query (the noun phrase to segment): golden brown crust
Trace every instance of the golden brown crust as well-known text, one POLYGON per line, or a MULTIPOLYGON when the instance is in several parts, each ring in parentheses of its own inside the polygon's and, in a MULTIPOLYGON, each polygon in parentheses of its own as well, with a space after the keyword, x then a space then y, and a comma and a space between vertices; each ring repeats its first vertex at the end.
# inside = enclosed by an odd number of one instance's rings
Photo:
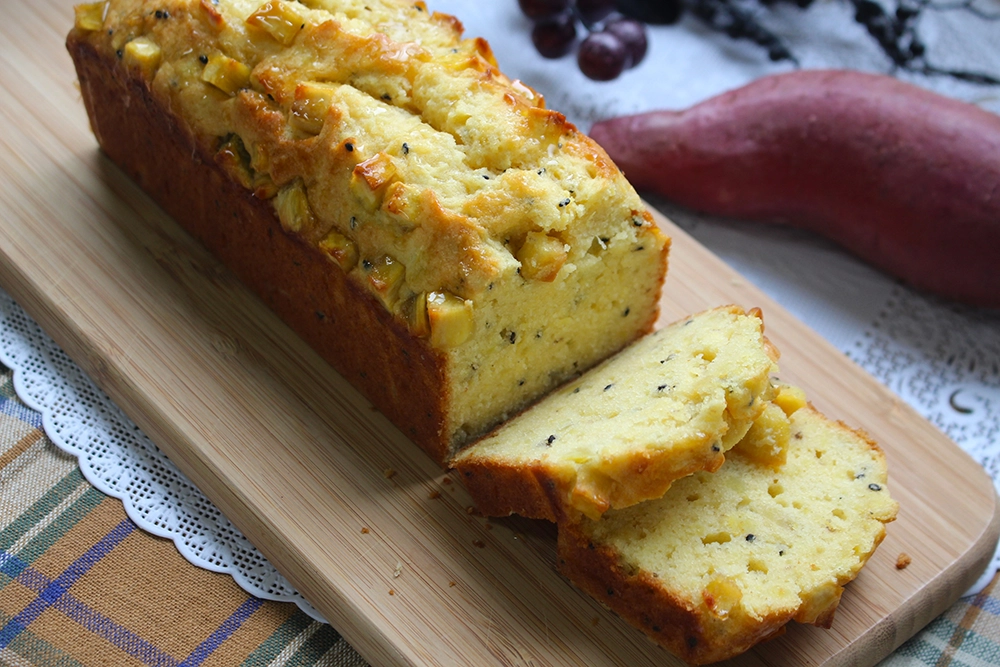
POLYGON ((731 617, 725 620, 714 621, 693 604, 670 594, 660 581, 647 572, 630 573, 622 565, 614 550, 606 546, 595 545, 573 524, 560 524, 558 535, 559 570, 577 586, 604 604, 679 657, 692 664, 705 664, 726 659, 742 653, 761 641, 781 633, 791 618, 786 616, 771 616, 738 625, 740 619, 731 617))
POLYGON ((442 355, 411 333, 368 292, 315 249, 284 232, 271 206, 234 181, 194 139, 178 120, 164 111, 142 77, 130 75, 116 60, 104 56, 73 31, 66 42, 75 63, 91 125, 102 149, 181 225, 211 251, 295 331, 434 459, 443 464, 451 451, 444 423, 448 400, 442 355))
POLYGON ((476 459, 467 461, 457 468, 462 475, 464 483, 480 513, 486 516, 504 516, 515 514, 525 517, 555 521, 563 519, 562 504, 555 496, 559 495, 555 481, 544 475, 538 475, 536 468, 520 465, 506 465, 476 459))
POLYGON ((504 516, 515 514, 528 518, 556 521, 579 521, 581 512, 573 509, 573 505, 593 506, 601 513, 613 507, 626 507, 663 494, 674 480, 701 470, 716 471, 726 459, 723 453, 717 453, 709 462, 702 456, 693 456, 685 461, 672 451, 657 453, 644 452, 635 456, 622 471, 623 484, 610 481, 600 486, 577 484, 576 480, 561 480, 558 472, 541 462, 530 464, 520 461, 509 463, 489 457, 462 457, 456 466, 479 511, 487 516, 504 516), (566 498, 569 492, 586 494, 577 504, 566 498))

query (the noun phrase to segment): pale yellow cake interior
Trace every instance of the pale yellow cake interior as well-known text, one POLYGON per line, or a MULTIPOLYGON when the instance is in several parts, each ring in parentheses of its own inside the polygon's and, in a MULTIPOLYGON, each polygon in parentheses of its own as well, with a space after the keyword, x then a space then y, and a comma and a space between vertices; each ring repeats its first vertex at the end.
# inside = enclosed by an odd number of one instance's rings
POLYGON ((867 440, 839 424, 831 422, 808 406, 791 414, 786 462, 777 469, 742 456, 738 445, 717 473, 698 473, 677 482, 663 498, 605 514, 601 520, 580 526, 595 544, 614 548, 627 572, 651 574, 663 588, 709 619, 730 620, 734 627, 776 615, 789 615, 804 623, 822 622, 835 608, 845 583, 853 579, 884 536, 884 523, 894 519, 898 505, 889 495, 884 455, 867 440))
POLYGON ((662 495, 672 478, 721 463, 723 453, 741 439, 775 394, 770 379, 776 355, 764 337, 761 319, 732 306, 703 313, 655 332, 556 392, 461 453, 453 463, 460 469, 465 461, 486 461, 513 468, 543 468, 562 482, 567 504, 593 517, 602 511, 600 495, 617 507, 643 500, 640 494, 662 495), (637 461, 652 461, 648 473, 660 475, 661 487, 647 487, 639 478, 646 472, 637 461), (663 478, 665 468, 676 473, 663 478))

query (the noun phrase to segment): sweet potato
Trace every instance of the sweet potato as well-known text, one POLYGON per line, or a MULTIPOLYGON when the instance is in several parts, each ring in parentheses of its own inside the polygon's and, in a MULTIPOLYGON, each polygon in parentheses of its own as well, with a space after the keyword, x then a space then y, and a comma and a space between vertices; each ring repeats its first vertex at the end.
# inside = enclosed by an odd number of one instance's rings
POLYGON ((884 76, 844 71, 799 71, 764 78, 679 112, 659 111, 598 123, 590 134, 604 147, 637 188, 651 190, 694 210, 743 219, 778 222, 813 230, 917 288, 979 306, 1000 308, 1000 116, 884 76))

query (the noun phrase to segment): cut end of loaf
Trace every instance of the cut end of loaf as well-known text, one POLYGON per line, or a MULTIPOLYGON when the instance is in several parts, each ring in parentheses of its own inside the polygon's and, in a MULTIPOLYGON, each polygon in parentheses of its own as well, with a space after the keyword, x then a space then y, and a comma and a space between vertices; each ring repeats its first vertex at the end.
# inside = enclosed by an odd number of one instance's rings
POLYGON ((663 494, 674 480, 700 470, 714 470, 721 466, 727 452, 746 432, 776 394, 769 378, 775 369, 773 350, 764 338, 762 320, 733 306, 709 311, 674 324, 644 338, 605 363, 563 387, 466 450, 453 461, 483 512, 504 515, 515 512, 529 517, 576 520, 581 514, 595 519, 612 507, 622 508, 663 494))

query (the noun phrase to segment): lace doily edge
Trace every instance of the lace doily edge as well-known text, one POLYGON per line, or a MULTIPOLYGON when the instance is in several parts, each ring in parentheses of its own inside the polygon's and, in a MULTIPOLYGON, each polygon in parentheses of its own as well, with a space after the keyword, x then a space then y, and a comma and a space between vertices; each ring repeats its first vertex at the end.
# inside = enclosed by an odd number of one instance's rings
POLYGON ((242 574, 226 566, 220 566, 198 558, 188 549, 181 536, 145 520, 126 494, 110 488, 91 470, 82 461, 82 451, 65 440, 53 426, 52 408, 38 403, 24 387, 22 377, 28 372, 0 345, 0 362, 12 371, 14 391, 27 407, 41 414, 43 431, 56 447, 75 458, 84 478, 99 491, 122 502, 123 508, 130 520, 145 532, 171 541, 181 556, 192 565, 201 569, 228 575, 244 591, 258 598, 272 601, 293 603, 304 613, 316 621, 327 623, 326 619, 304 598, 297 599, 261 590, 242 574))

